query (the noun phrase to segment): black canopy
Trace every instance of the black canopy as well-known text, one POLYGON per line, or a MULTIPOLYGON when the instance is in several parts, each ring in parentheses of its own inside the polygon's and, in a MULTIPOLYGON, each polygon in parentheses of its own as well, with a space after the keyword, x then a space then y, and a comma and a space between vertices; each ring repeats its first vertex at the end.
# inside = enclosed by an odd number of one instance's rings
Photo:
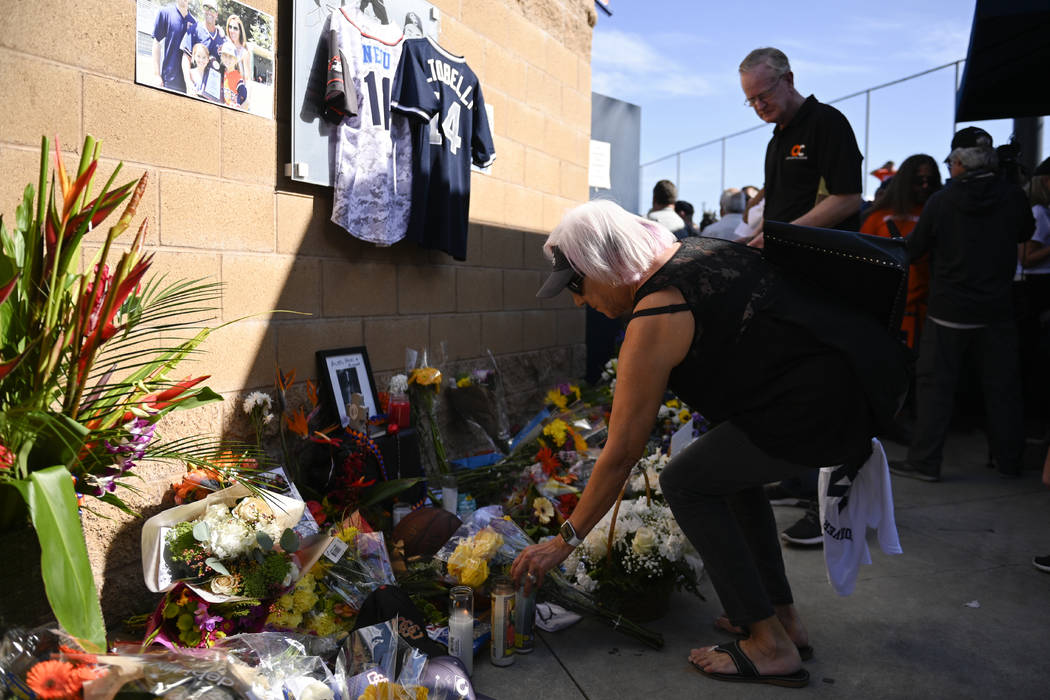
POLYGON ((961 122, 1003 118, 1032 117, 1050 114, 1050 84, 1045 77, 1050 61, 1050 3, 1046 0, 977 0, 966 63, 957 95, 956 121, 961 122))

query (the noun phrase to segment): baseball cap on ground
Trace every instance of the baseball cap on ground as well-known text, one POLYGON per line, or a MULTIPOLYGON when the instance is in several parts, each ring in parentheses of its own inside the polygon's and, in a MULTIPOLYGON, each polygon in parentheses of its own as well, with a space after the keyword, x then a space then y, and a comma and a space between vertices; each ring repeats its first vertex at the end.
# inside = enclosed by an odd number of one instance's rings
POLYGON ((1033 176, 1046 176, 1050 175, 1050 156, 1037 166, 1033 172, 1033 176))
POLYGON ((552 246, 551 251, 553 255, 553 269, 547 279, 536 294, 536 298, 552 298, 562 291, 577 274, 568 259, 557 246, 552 246))
POLYGON ((959 148, 992 147, 992 137, 984 130, 978 127, 971 126, 959 130, 954 136, 951 143, 952 150, 959 148))

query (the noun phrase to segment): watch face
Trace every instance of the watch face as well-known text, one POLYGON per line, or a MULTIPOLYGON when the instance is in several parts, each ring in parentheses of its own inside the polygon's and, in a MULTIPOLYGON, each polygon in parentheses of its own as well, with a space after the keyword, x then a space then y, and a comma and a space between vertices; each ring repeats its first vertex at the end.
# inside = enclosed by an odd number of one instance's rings
POLYGON ((570 521, 566 520, 562 525, 560 529, 560 533, 565 540, 570 543, 578 537, 570 521))

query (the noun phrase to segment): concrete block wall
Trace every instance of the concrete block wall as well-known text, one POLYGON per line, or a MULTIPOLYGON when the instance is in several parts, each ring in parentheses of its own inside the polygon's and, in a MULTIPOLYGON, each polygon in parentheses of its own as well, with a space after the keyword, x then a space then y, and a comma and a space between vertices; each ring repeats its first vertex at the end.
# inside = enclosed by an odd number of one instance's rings
MULTIPOLYGON (((315 350, 365 344, 379 381, 403 367, 405 346, 437 348, 444 340, 450 366, 468 366, 493 351, 506 371, 521 407, 540 382, 583 376, 583 314, 564 299, 542 302, 533 296, 547 266, 539 250, 544 236, 568 207, 585 200, 590 118, 590 43, 595 14, 591 0, 431 0, 442 12, 442 45, 466 58, 481 79, 486 101, 493 106, 497 159, 489 175, 473 174, 468 258, 464 263, 405 242, 386 249, 364 244, 330 223, 331 191, 290 182, 280 174, 290 129, 285 106, 272 121, 135 84, 135 0, 9 0, 0 17, 0 187, 0 211, 9 222, 26 183, 36 182, 41 135, 58 139, 67 167, 75 166, 85 134, 102 140, 102 177, 124 162, 120 183, 147 172, 151 180, 136 218, 151 220, 147 247, 156 255, 154 271, 219 280, 226 286, 213 323, 251 316, 214 334, 198 362, 184 366, 183 374, 211 374, 208 384, 228 400, 164 422, 165 435, 244 431, 239 399, 249 390, 272 388, 274 366, 297 370, 299 379, 315 377, 315 350), (264 313, 273 308, 306 312, 308 316, 264 313)), ((85 528, 108 619, 155 601, 140 584, 138 535, 142 523, 103 507, 108 520, 85 514, 85 528)), ((291 2, 251 0, 247 4, 274 15, 278 27, 277 103, 289 103, 291 42, 287 29, 291 2)), ((170 505, 162 499, 182 467, 152 464, 142 470, 144 491, 128 500, 146 516, 170 505)), ((84 248, 85 261, 96 252, 104 230, 91 234, 84 248)))

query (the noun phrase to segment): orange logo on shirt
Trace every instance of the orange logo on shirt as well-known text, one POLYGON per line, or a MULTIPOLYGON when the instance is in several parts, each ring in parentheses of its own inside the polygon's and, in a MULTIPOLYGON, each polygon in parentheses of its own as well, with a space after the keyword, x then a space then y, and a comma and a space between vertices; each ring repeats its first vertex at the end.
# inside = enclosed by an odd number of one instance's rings
POLYGON ((796 158, 805 158, 805 144, 797 144, 792 146, 790 153, 791 157, 796 158))

